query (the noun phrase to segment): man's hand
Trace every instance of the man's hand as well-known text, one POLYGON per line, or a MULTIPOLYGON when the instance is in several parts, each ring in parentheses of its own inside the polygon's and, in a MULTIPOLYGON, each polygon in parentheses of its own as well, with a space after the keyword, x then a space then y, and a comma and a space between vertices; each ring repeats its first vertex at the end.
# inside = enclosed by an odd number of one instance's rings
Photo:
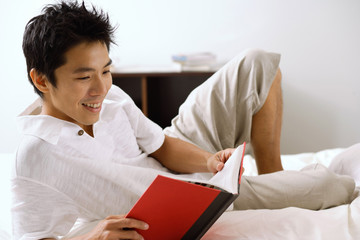
POLYGON ((223 150, 216 153, 209 158, 208 157, 207 164, 208 170, 214 174, 223 169, 225 163, 230 157, 235 150, 236 149, 230 148, 223 150))
POLYGON ((150 227, 144 222, 134 219, 129 218, 125 218, 125 215, 116 215, 114 216, 110 216, 105 219, 98 224, 93 230, 86 235, 84 239, 109 240, 117 240, 126 239, 141 240, 144 238, 140 234, 135 231, 135 229, 146 230, 150 227))

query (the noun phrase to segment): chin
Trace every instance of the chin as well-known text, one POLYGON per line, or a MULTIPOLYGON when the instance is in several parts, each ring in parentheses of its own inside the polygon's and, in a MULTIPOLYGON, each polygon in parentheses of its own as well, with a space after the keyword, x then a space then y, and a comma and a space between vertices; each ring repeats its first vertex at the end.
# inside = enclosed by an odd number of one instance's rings
POLYGON ((99 121, 99 117, 95 118, 97 119, 93 119, 89 121, 87 125, 92 125, 99 121))
POLYGON ((97 121, 98 123, 99 117, 96 118, 88 119, 85 120, 85 119, 82 121, 81 122, 79 121, 82 125, 86 126, 90 126, 96 123, 97 121))

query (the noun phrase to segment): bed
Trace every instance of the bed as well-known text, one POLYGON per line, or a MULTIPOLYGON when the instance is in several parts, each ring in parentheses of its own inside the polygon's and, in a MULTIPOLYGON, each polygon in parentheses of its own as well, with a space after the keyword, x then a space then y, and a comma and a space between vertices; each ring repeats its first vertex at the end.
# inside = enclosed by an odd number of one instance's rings
MULTIPOLYGON (((360 196, 358 192, 360 188, 360 144, 355 145, 358 154, 350 149, 354 149, 354 146, 347 149, 338 148, 325 150, 314 153, 305 153, 289 155, 283 155, 282 160, 284 168, 288 170, 297 170, 309 164, 316 163, 320 163, 326 166, 335 167, 339 173, 350 175, 356 180, 357 190, 354 195, 354 199, 350 204, 319 211, 312 211, 293 207, 277 210, 256 210, 234 211, 225 212, 205 235, 203 240, 216 240, 220 239, 225 240, 229 239, 236 240, 245 239, 252 240, 263 239, 261 240, 292 239, 331 240, 360 239, 360 196), (331 164, 335 156, 340 155, 345 157, 335 164, 331 164)), ((0 240, 6 240, 11 239, 11 220, 10 209, 11 201, 9 180, 11 171, 11 162, 13 158, 13 154, 0 154, 0 184, 2 194, 0 208, 0 240)), ((244 159, 245 175, 256 175, 256 167, 254 159, 250 155, 246 155, 244 159)))

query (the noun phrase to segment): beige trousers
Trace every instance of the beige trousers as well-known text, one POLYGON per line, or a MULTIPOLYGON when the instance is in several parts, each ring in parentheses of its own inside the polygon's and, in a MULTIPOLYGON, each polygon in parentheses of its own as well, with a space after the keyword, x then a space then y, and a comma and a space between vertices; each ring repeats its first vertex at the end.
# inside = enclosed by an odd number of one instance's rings
POLYGON ((270 53, 259 50, 247 50, 237 56, 218 71, 211 77, 201 85, 192 91, 184 103, 180 106, 178 115, 173 119, 170 127, 164 129, 165 134, 179 138, 192 143, 210 152, 216 152, 223 149, 240 145, 245 141, 251 143, 251 137, 252 116, 261 108, 265 101, 279 66, 280 59, 280 55, 275 53, 270 53))
MULTIPOLYGON (((251 144, 251 137, 252 116, 261 108, 265 101, 279 65, 280 55, 259 50, 247 50, 237 56, 205 82, 191 92, 189 96, 179 109, 179 114, 172 121, 172 125, 164 130, 166 134, 192 143, 210 152, 215 152, 226 148, 238 146, 245 141, 251 144)), ((300 171, 285 171, 252 177, 243 177, 239 197, 235 202, 235 209, 258 209, 262 208, 275 209, 293 206, 316 210, 326 208, 350 202, 355 186, 354 182, 350 177, 337 175, 320 165, 314 165, 300 171)))

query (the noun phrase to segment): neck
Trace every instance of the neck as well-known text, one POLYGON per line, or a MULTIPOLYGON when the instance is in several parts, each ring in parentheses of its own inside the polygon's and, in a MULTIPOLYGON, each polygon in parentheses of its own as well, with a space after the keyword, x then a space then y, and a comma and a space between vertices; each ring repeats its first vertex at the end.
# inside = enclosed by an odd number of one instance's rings
MULTIPOLYGON (((41 109, 40 115, 47 115, 52 116, 59 119, 66 121, 73 122, 66 119, 64 119, 60 117, 58 117, 58 115, 53 112, 48 109, 50 109, 45 102, 46 101, 43 101, 41 109)), ((93 125, 84 125, 76 123, 74 124, 76 124, 82 128, 86 133, 92 137, 94 137, 93 130, 93 125)))
POLYGON ((93 130, 93 125, 87 125, 82 127, 87 134, 88 134, 92 137, 94 137, 93 130))

